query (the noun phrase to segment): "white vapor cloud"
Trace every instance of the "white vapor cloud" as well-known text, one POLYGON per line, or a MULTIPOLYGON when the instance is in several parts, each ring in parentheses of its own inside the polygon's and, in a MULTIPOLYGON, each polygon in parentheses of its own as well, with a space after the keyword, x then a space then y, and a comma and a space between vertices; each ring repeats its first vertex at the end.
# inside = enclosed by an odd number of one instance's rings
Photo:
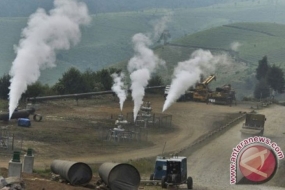
POLYGON ((111 75, 114 81, 112 88, 112 89, 117 95, 119 99, 120 106, 120 110, 122 111, 124 102, 126 99, 127 94, 125 89, 124 88, 124 84, 123 80, 125 76, 122 72, 121 74, 114 73, 111 75))
POLYGON ((226 66, 232 63, 230 58, 225 54, 213 55, 210 51, 206 51, 201 49, 194 51, 190 57, 190 59, 183 62, 179 62, 177 66, 174 70, 172 82, 166 99, 163 108, 163 113, 167 109, 183 94, 184 94, 187 89, 195 84, 200 78, 200 74, 208 75, 214 72, 218 66, 226 66))
POLYGON ((233 51, 238 51, 240 46, 242 45, 238 42, 236 41, 234 42, 232 42, 230 46, 233 51))
POLYGON ((87 25, 91 20, 86 5, 75 0, 54 0, 54 8, 47 13, 44 9, 39 8, 35 13, 30 16, 26 27, 22 32, 21 37, 22 37, 17 47, 15 47, 16 57, 12 64, 10 72, 11 80, 9 99, 9 108, 10 118, 15 109, 18 105, 18 102, 22 94, 27 90, 27 86, 36 82, 40 75, 40 70, 47 68, 55 67, 56 55, 56 50, 67 50, 71 47, 79 43, 81 37, 80 26, 83 25, 87 25))
POLYGON ((165 30, 167 29, 167 24, 172 21, 172 17, 173 13, 171 11, 169 14, 164 16, 161 18, 151 21, 151 23, 153 27, 154 31, 153 34, 153 38, 155 39, 159 38, 164 31, 165 30))
POLYGON ((163 60, 159 59, 149 47, 150 46, 152 45, 150 38, 145 35, 141 33, 140 33, 133 35, 132 41, 134 45, 134 47, 135 55, 129 60, 128 65, 128 70, 130 74, 131 84, 132 96, 134 103, 134 110, 133 108, 134 116, 134 121, 135 121, 139 110, 143 102, 143 98, 145 94, 145 87, 147 86, 152 74, 156 69, 159 65, 164 65, 165 63, 163 60))

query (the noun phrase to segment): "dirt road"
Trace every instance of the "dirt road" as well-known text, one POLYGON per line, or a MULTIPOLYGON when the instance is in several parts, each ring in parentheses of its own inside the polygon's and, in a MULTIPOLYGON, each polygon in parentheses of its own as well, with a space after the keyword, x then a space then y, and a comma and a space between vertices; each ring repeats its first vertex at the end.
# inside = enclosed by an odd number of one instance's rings
MULTIPOLYGON (((252 186, 246 186, 230 185, 230 156, 234 147, 242 140, 239 131, 241 127, 242 122, 232 128, 220 137, 215 139, 205 146, 196 152, 188 158, 188 172, 193 178, 196 189, 222 190, 237 189, 254 189, 258 190, 269 189, 285 189, 285 188, 280 188, 275 186, 279 186, 280 179, 276 179, 279 177, 284 176, 284 168, 279 168, 279 170, 273 179, 264 185, 252 186)), ((285 128, 285 122, 284 117, 285 107, 278 106, 273 104, 271 107, 258 112, 266 115, 267 120, 266 122, 264 136, 269 138, 278 144, 285 153, 285 134, 284 136, 285 128)))

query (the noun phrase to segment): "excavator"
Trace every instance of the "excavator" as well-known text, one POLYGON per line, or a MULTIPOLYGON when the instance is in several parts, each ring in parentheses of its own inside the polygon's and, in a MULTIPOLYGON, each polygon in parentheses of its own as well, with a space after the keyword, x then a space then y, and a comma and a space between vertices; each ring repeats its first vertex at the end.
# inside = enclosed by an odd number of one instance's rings
POLYGON ((203 82, 197 83, 195 88, 194 91, 193 96, 193 100, 196 101, 206 102, 208 101, 208 97, 211 95, 212 91, 210 90, 208 85, 214 80, 216 80, 216 76, 214 75, 210 75, 210 76, 206 78, 203 82))

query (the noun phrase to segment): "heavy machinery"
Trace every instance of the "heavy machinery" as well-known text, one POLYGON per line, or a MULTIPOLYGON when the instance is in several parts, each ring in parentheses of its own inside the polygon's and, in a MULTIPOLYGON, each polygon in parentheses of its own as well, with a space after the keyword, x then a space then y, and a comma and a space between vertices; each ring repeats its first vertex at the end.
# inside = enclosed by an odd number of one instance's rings
POLYGON ((150 180, 160 180, 161 182, 161 187, 166 189, 168 185, 169 186, 175 186, 183 184, 187 184, 187 189, 192 189, 193 187, 193 181, 192 177, 187 177, 187 158, 182 156, 173 156, 169 158, 163 157, 157 157, 155 165, 155 171, 150 176, 150 180))
POLYGON ((202 82, 196 84, 195 89, 193 95, 193 99, 194 101, 198 101, 207 102, 208 101, 208 97, 211 96, 212 91, 210 90, 208 85, 214 80, 216 80, 216 76, 215 75, 211 75, 208 77, 202 82))
POLYGON ((209 95, 208 103, 209 102, 216 104, 222 104, 229 105, 231 106, 234 101, 236 106, 236 101, 235 92, 232 88, 230 84, 228 84, 221 87, 216 88, 216 90, 209 95))
MULTIPOLYGON (((216 76, 214 75, 210 75, 210 76, 206 78, 203 82, 196 83, 195 88, 191 87, 183 94, 182 94, 178 100, 179 101, 185 101, 190 100, 206 102, 207 101, 209 96, 212 91, 210 90, 208 86, 211 81, 216 80, 216 76)), ((167 96, 170 88, 170 85, 166 85, 164 94, 165 100, 167 96)))
POLYGON ((262 136, 264 132, 264 126, 266 119, 265 115, 261 114, 253 113, 248 113, 246 114, 245 123, 244 122, 241 131, 240 129, 242 136, 246 137, 251 136, 258 136, 256 135, 262 136))

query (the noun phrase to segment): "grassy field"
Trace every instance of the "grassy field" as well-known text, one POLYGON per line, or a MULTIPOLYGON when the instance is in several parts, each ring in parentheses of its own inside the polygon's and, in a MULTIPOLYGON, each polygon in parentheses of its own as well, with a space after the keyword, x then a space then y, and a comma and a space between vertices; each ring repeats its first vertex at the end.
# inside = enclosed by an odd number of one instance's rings
MULTIPOLYGON (((153 28, 150 22, 170 13, 172 13, 172 20, 167 26, 172 36, 171 41, 174 41, 184 36, 208 29, 214 27, 239 22, 269 22, 284 23, 284 14, 285 2, 278 1, 276 6, 276 4, 266 0, 261 0, 257 1, 230 1, 224 4, 218 4, 214 6, 199 8, 160 9, 152 9, 140 11, 113 13, 105 13, 92 15, 93 20, 90 26, 82 29, 82 40, 80 44, 68 51, 62 51, 57 53, 58 67, 44 70, 40 79, 43 83, 54 84, 64 71, 66 71, 70 66, 74 66, 83 71, 88 68, 95 70, 102 69, 102 68, 124 60, 128 60, 133 54, 131 38, 135 33, 142 32, 152 32, 153 28)), ((13 45, 18 44, 20 37, 21 29, 25 27, 27 22, 27 18, 0 18, 0 76, 9 71, 12 62, 16 56, 13 50, 13 45)), ((254 50, 248 51, 243 51, 244 58, 252 60, 261 57, 253 55, 254 50)), ((220 45, 225 47, 228 43, 221 44, 213 43, 199 38, 200 43, 212 47, 220 45)), ((282 48, 278 51, 272 51, 277 58, 282 52, 282 48)), ((262 55, 269 49, 258 49, 262 55)), ((239 35, 243 35, 243 30, 235 30, 239 35)), ((274 43, 273 40, 269 45, 280 42, 277 39, 274 43)), ((261 41, 256 45, 262 45, 261 41)), ((228 30, 233 30, 233 28, 228 28, 228 30)), ((211 39, 211 34, 207 37, 211 39)), ((268 44, 264 40, 263 44, 268 44)))

